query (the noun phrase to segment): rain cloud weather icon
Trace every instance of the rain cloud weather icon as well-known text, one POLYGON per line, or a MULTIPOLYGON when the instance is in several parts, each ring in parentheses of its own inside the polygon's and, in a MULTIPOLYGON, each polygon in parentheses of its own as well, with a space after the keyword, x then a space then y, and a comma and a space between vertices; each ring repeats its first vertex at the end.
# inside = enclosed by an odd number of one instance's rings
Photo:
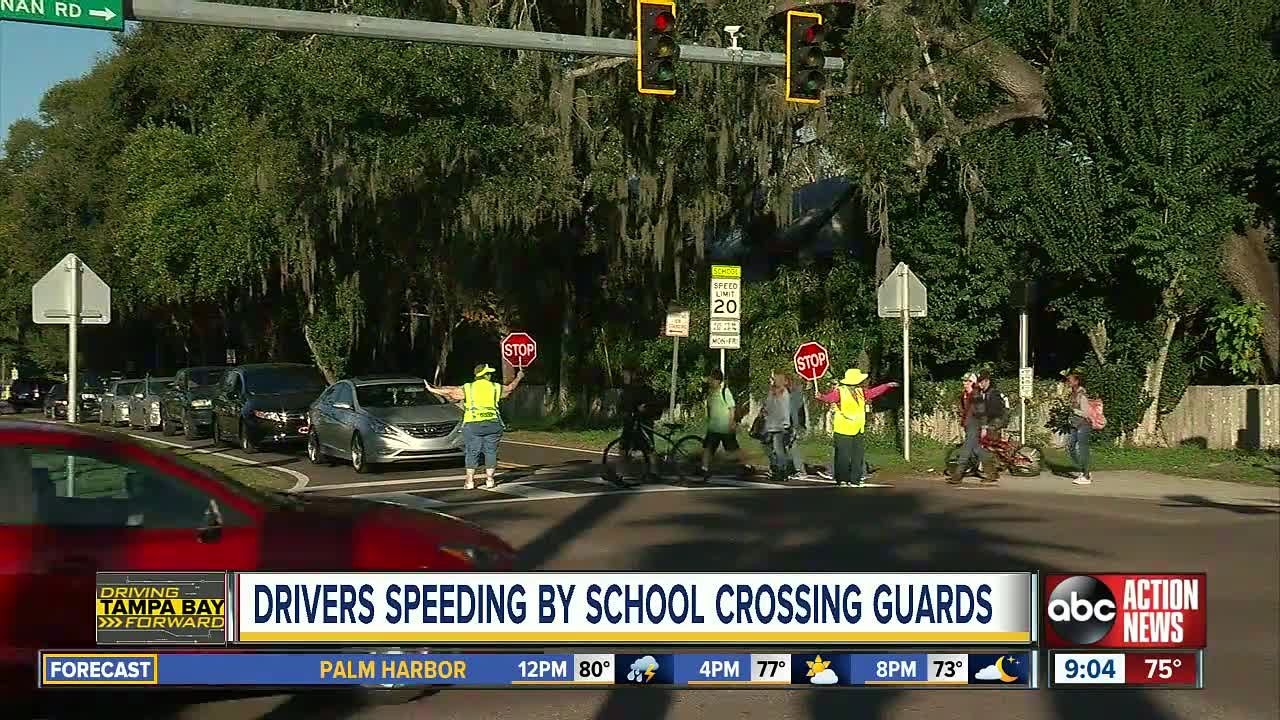
POLYGON ((628 681, 635 682, 649 682, 653 677, 655 672, 659 666, 655 658, 649 654, 632 663, 630 670, 627 676, 628 681))

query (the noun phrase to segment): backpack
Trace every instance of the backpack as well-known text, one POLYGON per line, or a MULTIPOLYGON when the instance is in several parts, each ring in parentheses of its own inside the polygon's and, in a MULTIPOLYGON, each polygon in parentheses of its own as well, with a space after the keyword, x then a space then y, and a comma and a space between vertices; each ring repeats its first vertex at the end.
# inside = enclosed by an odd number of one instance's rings
POLYGON ((1090 398, 1088 401, 1088 414, 1087 418, 1093 430, 1103 430, 1106 426, 1106 420, 1104 412, 1104 406, 1102 400, 1090 398))
POLYGON ((799 407, 797 413, 797 423, 798 427, 794 429, 807 429, 807 411, 806 404, 802 402, 799 407))

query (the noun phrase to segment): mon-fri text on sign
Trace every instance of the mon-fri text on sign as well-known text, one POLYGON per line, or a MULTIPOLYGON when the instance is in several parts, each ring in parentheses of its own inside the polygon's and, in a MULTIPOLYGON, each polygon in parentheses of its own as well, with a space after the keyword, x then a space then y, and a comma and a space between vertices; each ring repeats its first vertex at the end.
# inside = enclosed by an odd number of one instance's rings
POLYGON ((710 300, 710 320, 709 347, 713 349, 738 349, 740 345, 741 287, 741 266, 713 265, 711 269, 710 300))
POLYGON ((0 20, 7 20, 74 27, 120 31, 124 30, 123 0, 0 0, 0 20))

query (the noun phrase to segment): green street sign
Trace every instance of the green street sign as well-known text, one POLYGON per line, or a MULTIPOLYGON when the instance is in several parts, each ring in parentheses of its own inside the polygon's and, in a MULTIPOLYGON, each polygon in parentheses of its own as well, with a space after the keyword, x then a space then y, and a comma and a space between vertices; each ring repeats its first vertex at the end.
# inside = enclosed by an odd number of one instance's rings
POLYGON ((117 31, 124 30, 123 0, 0 0, 0 19, 35 23, 117 31))

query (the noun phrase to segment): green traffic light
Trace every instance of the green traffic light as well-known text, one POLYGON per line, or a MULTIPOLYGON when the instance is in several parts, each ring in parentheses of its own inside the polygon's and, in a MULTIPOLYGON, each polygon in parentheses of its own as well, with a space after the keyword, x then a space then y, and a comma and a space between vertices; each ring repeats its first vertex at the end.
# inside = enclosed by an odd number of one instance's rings
POLYGON ((672 81, 675 76, 674 69, 671 63, 667 62, 661 62, 655 66, 653 74, 655 80, 662 83, 666 83, 672 81))

